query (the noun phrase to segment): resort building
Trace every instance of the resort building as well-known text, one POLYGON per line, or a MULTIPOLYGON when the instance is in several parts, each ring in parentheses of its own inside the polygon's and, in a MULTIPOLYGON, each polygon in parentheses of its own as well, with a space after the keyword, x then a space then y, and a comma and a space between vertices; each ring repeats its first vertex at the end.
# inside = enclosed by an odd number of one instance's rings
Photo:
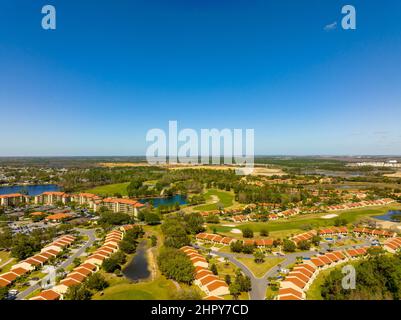
POLYGON ((96 205, 96 210, 97 210, 102 206, 106 207, 110 210, 114 212, 120 212, 137 216, 137 215, 139 211, 137 211, 145 206, 145 205, 137 201, 129 199, 121 198, 107 198, 102 200, 101 204, 96 205))
POLYGON ((77 194, 73 194, 71 197, 71 201, 75 202, 80 205, 89 205, 87 206, 91 209, 94 209, 96 205, 96 204, 100 202, 102 198, 94 194, 88 193, 81 193, 77 194))
POLYGON ((53 205, 58 203, 62 203, 65 204, 70 201, 71 197, 67 193, 63 192, 45 192, 41 194, 34 197, 34 203, 37 204, 53 205))
POLYGON ((10 194, 0 195, 0 206, 8 207, 9 206, 16 206, 20 204, 27 203, 28 201, 28 197, 24 195, 19 193, 14 193, 16 194, 10 194))

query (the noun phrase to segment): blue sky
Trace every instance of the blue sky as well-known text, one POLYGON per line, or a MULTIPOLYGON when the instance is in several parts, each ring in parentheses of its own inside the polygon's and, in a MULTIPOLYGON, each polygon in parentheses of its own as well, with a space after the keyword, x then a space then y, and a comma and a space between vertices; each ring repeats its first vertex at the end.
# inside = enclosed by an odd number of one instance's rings
POLYGON ((257 154, 291 154, 296 155, 319 154, 401 154, 401 2, 396 0, 372 1, 302 0, 247 1, 209 0, 84 0, 8 1, 0 0, 0 156, 91 155, 143 155, 148 145, 145 140, 146 132, 152 128, 167 129, 169 120, 177 120, 179 128, 231 128, 255 128, 255 150, 257 154), (52 3, 57 9, 57 30, 46 31, 41 28, 41 7, 52 3), (353 3, 357 13, 357 30, 341 29, 341 6, 353 3), (325 31, 325 26, 336 22, 338 27, 325 31))

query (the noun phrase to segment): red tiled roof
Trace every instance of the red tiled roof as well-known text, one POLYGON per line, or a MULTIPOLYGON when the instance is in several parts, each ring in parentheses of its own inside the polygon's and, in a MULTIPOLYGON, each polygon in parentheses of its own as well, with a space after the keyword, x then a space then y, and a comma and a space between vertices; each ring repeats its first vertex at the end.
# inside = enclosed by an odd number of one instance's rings
POLYGON ((6 272, 8 273, 1 274, 0 277, 1 278, 8 281, 12 282, 13 281, 17 278, 18 278, 18 275, 12 272, 6 272))
POLYGON ((52 290, 45 290, 38 295, 46 300, 59 300, 60 298, 60 294, 52 290))
POLYGON ((203 299, 205 300, 224 300, 224 298, 216 296, 207 296, 207 297, 203 299))
POLYGON ((3 279, 0 278, 0 288, 8 286, 11 282, 7 280, 3 279))
POLYGON ((295 296, 301 299, 302 299, 302 292, 298 291, 293 288, 281 288, 280 287, 278 295, 286 295, 290 294, 295 296))
POLYGON ((213 291, 221 287, 227 287, 228 289, 228 285, 225 282, 221 280, 216 280, 218 281, 215 281, 207 285, 206 286, 209 292, 213 291))
POLYGON ((208 276, 207 276, 199 280, 202 285, 203 286, 204 286, 214 281, 216 281, 220 279, 216 276, 214 275, 210 275, 208 276))
POLYGON ((20 276, 28 272, 29 271, 23 268, 19 267, 19 268, 12 269, 11 271, 19 276, 20 276))

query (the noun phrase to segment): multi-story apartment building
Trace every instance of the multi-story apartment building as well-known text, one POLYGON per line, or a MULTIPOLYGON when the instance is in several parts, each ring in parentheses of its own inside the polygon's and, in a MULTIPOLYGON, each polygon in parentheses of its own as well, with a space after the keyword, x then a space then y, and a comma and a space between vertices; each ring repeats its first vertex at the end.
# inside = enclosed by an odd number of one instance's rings
POLYGON ((28 201, 28 196, 18 193, 14 193, 16 194, 10 194, 0 195, 0 205, 6 207, 10 206, 14 206, 18 205, 22 203, 27 203, 28 201))
POLYGON ((34 203, 37 204, 44 204, 48 205, 55 204, 60 202, 64 204, 65 204, 70 201, 71 197, 71 196, 64 192, 45 192, 41 194, 34 197, 34 203))
POLYGON ((73 201, 80 205, 88 205, 89 208, 94 209, 95 209, 96 205, 96 204, 100 202, 102 198, 94 194, 88 193, 78 193, 80 194, 75 194, 71 195, 71 201, 73 201))
POLYGON ((121 198, 106 198, 102 200, 102 202, 96 205, 96 210, 97 210, 102 206, 106 207, 110 210, 114 212, 119 212, 136 215, 137 217, 138 211, 140 208, 144 207, 144 204, 134 200, 121 198))

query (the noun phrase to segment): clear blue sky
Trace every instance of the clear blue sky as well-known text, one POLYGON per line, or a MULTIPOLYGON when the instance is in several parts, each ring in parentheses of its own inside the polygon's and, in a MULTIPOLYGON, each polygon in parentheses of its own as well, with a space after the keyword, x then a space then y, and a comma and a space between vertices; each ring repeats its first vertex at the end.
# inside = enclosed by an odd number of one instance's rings
POLYGON ((168 120, 177 120, 180 128, 255 128, 255 149, 257 154, 401 154, 401 1, 276 0, 272 1, 234 0, 75 0, 16 0, 10 1, 0 0, 0 156, 71 155, 143 155, 146 149, 145 134, 151 128, 167 128, 168 120), (46 31, 41 28, 41 6, 52 3, 57 8, 57 31, 46 31), (341 6, 352 3, 357 9, 357 31, 346 31, 341 28, 341 6), (325 26, 336 22, 338 27, 325 31, 325 26))

